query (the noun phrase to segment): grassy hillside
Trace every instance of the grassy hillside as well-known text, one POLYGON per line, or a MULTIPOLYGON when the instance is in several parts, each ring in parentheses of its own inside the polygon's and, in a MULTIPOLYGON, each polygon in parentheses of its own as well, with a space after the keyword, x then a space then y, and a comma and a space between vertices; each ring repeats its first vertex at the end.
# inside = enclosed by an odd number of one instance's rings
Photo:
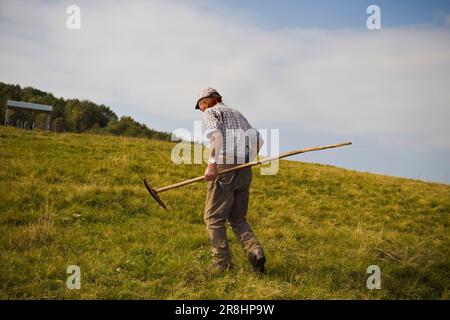
POLYGON ((172 143, 142 139, 82 134, 59 134, 0 127, 0 298, 66 298, 195 299, 199 298, 254 299, 305 299, 328 298, 359 299, 410 298, 414 299, 433 298, 449 299, 450 266, 449 239, 450 186, 351 171, 330 166, 284 161, 277 176, 261 176, 258 169, 254 169, 249 218, 267 253, 267 274, 260 276, 253 274, 234 235, 230 231, 231 248, 236 269, 224 275, 212 276, 205 271, 209 263, 209 245, 202 218, 206 184, 200 183, 164 193, 160 195, 171 210, 166 213, 150 198, 141 181, 144 174, 157 187, 203 174, 203 165, 175 165, 169 160, 172 143), (382 290, 366 289, 366 268, 371 264, 379 265, 382 273, 382 290), (81 267, 81 290, 67 290, 66 285, 66 267, 74 264, 81 267))

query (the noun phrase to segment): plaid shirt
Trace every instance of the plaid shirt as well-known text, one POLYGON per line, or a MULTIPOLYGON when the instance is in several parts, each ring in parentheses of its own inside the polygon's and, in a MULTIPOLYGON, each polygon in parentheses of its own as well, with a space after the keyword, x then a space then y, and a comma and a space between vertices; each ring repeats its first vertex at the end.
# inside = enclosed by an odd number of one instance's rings
POLYGON ((203 113, 203 124, 206 129, 208 139, 212 142, 214 138, 214 133, 220 133, 223 138, 223 144, 219 153, 227 163, 237 163, 235 162, 242 163, 254 160, 250 159, 253 147, 257 150, 256 144, 260 136, 258 131, 250 125, 246 118, 238 111, 228 107, 221 103, 217 103, 215 106, 207 109, 203 113))

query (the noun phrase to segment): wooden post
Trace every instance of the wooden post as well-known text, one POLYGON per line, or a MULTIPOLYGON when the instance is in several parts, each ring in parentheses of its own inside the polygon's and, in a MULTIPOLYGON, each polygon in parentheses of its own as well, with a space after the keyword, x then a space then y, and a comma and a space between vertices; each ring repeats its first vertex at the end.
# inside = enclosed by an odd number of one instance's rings
POLYGON ((46 130, 48 131, 50 129, 50 125, 51 115, 49 111, 47 118, 47 126, 46 130))
POLYGON ((5 126, 7 126, 8 122, 9 110, 7 105, 6 105, 5 120, 5 126))

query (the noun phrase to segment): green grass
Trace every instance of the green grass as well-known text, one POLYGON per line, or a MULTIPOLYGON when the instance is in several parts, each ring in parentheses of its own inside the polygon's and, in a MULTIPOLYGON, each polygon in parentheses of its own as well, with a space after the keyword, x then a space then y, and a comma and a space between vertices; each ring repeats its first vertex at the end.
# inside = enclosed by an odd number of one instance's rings
POLYGON ((156 188, 203 174, 203 165, 175 165, 169 160, 173 143, 140 139, 80 134, 59 134, 0 127, 0 299, 106 299, 357 299, 449 299, 450 266, 449 239, 450 185, 356 172, 330 166, 281 160, 279 173, 274 176, 261 176, 255 167, 248 218, 265 249, 268 260, 266 275, 254 275, 235 237, 230 231, 231 248, 236 269, 223 275, 211 275, 206 272, 209 261, 209 245, 202 218, 206 184, 200 183, 160 194, 171 210, 166 213, 150 198, 140 179, 145 174, 156 188), (367 267, 372 264, 379 265, 382 272, 382 290, 366 289, 367 267), (74 264, 81 267, 81 290, 66 289, 66 267, 74 264))

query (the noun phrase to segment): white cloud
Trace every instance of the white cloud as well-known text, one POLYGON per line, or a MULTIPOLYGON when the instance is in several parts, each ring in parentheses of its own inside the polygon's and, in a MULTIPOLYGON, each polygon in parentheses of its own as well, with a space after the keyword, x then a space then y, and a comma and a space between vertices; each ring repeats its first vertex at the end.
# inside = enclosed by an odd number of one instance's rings
POLYGON ((311 29, 267 30, 253 25, 241 17, 234 18, 232 13, 210 8, 204 3, 156 1, 77 2, 81 9, 82 27, 80 31, 66 30, 66 3, 13 1, 0 3, 0 81, 31 85, 67 97, 87 98, 110 105, 121 114, 138 114, 152 121, 154 117, 191 121, 200 116, 192 111, 197 92, 204 86, 213 85, 223 94, 226 102, 237 107, 254 122, 268 122, 294 124, 305 129, 352 135, 365 134, 378 135, 381 142, 395 141, 406 146, 417 144, 427 147, 450 148, 450 44, 450 30, 428 27, 386 28, 379 30, 327 30, 311 29))

